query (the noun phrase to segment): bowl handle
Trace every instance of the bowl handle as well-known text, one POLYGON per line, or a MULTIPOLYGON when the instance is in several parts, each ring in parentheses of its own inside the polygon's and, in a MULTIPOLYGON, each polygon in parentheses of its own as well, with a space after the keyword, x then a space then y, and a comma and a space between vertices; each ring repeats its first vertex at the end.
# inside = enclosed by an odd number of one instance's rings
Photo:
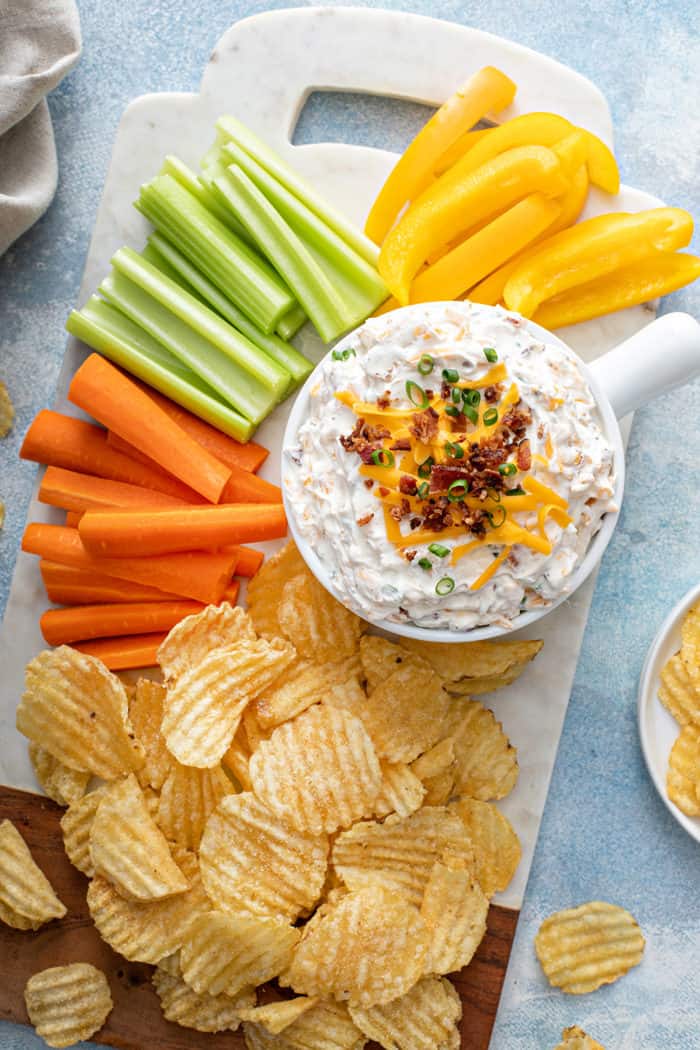
POLYGON ((658 396, 689 381, 700 374, 700 324, 688 314, 675 312, 660 317, 592 363, 589 367, 602 387, 618 420, 658 396))

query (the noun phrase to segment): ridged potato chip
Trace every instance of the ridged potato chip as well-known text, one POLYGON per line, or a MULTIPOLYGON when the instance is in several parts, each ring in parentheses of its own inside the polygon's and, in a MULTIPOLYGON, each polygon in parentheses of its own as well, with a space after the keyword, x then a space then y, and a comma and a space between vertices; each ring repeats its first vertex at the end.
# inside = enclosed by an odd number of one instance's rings
POLYGON ((248 615, 243 609, 225 602, 219 605, 209 605, 199 613, 187 617, 174 626, 159 648, 156 656, 167 683, 173 682, 184 673, 197 667, 212 649, 224 649, 236 647, 240 642, 252 642, 256 640, 255 630, 248 615))
POLYGON ((445 737, 428 750, 423 753, 411 763, 411 769, 422 782, 428 780, 446 772, 454 770, 456 763, 454 737, 445 737))
POLYGON ((428 940, 427 930, 417 908, 402 896, 376 885, 345 894, 335 903, 318 911, 306 925, 289 967, 280 977, 280 983, 291 986, 298 994, 330 996, 366 1007, 388 1002, 406 993, 422 975, 428 940))
POLYGON ((604 1050, 601 1044, 591 1038, 579 1026, 571 1026, 562 1031, 562 1041, 554 1050, 604 1050))
POLYGON ((426 778, 423 782, 426 792, 424 799, 424 805, 429 806, 441 806, 446 804, 452 797, 454 793, 454 771, 447 771, 447 772, 431 777, 426 778))
POLYGON ((13 424, 15 416, 14 408, 5 383, 0 381, 0 438, 4 438, 9 432, 13 424))
POLYGON ((214 996, 196 993, 181 977, 172 975, 157 967, 151 979, 160 1001, 163 1014, 166 1019, 183 1027, 207 1033, 226 1031, 236 1031, 241 1023, 240 1011, 255 1003, 255 991, 252 987, 243 989, 234 997, 223 995, 214 996))
POLYGON ((429 933, 429 945, 425 963, 425 971, 429 973, 445 974, 457 971, 470 962, 485 934, 489 903, 471 869, 449 866, 452 862, 444 863, 439 862, 434 865, 427 883, 421 908, 421 914, 429 933))
POLYGON ((445 680, 449 691, 471 694, 470 681, 476 679, 507 678, 507 684, 515 680, 542 648, 544 643, 540 640, 530 641, 483 641, 452 644, 448 646, 437 643, 411 639, 402 639, 401 645, 410 652, 422 656, 445 680))
POLYGON ((90 773, 78 771, 66 766, 38 744, 30 741, 28 750, 31 764, 37 780, 45 794, 59 805, 67 806, 81 798, 84 794, 90 779, 90 773))
POLYGON ((13 823, 4 819, 0 824, 0 921, 18 929, 37 929, 43 924, 66 914, 66 908, 58 898, 48 880, 34 860, 24 839, 13 823))
POLYGON ((269 739, 271 731, 263 729, 258 721, 254 706, 253 704, 249 704, 242 712, 241 720, 245 733, 248 748, 251 754, 255 751, 263 740, 269 739))
POLYGON ((472 845, 464 824, 457 816, 441 808, 423 808, 404 819, 393 814, 381 823, 369 821, 358 823, 338 836, 333 846, 331 857, 333 868, 351 890, 359 890, 368 886, 380 885, 390 891, 402 894, 419 908, 434 864, 447 853, 471 870, 474 862, 472 845))
POLYGON ((259 695, 254 705, 258 723, 264 729, 271 729, 296 716, 314 704, 323 701, 332 689, 343 686, 350 678, 358 682, 361 672, 359 654, 355 652, 348 657, 332 663, 321 664, 298 658, 273 685, 259 695))
POLYGON ((96 876, 91 880, 87 893, 87 902, 91 917, 102 939, 128 960, 159 965, 165 957, 173 956, 180 948, 194 919, 210 910, 211 904, 203 888, 196 856, 180 847, 174 847, 174 859, 191 886, 185 893, 149 902, 136 902, 123 898, 114 886, 101 876, 96 876))
POLYGON ((486 709, 477 701, 454 701, 459 705, 461 716, 459 726, 453 734, 457 764, 455 772, 455 793, 485 801, 502 799, 513 789, 518 777, 517 751, 510 743, 501 725, 490 710, 486 709))
POLYGON ((24 995, 28 1016, 37 1033, 51 1047, 62 1048, 90 1038, 102 1027, 112 1009, 113 1005, 108 983, 104 973, 87 963, 74 963, 70 965, 48 968, 33 975, 26 984, 24 995))
POLYGON ((218 764, 231 743, 246 705, 275 680, 294 659, 294 650, 287 642, 258 640, 238 644, 234 649, 213 649, 194 667, 183 672, 166 695, 162 731, 168 749, 184 765, 210 768, 218 764))
POLYGON ((408 652, 403 646, 389 641, 383 637, 372 635, 364 635, 360 641, 360 654, 362 669, 368 692, 371 692, 400 668, 410 667, 417 671, 424 673, 432 670, 431 665, 420 655, 408 652))
POLYGON ((243 725, 240 724, 229 747, 222 758, 222 765, 226 773, 241 790, 246 791, 251 790, 252 786, 249 771, 250 752, 243 725))
POLYGON ((440 977, 429 976, 423 978, 404 995, 384 1005, 378 1005, 367 1009, 355 1006, 350 1006, 350 1014, 357 1027, 370 1039, 376 1042, 386 1050, 437 1050, 454 1037, 462 1012, 461 1002, 449 981, 440 977))
POLYGON ((353 1021, 345 1004, 329 1000, 321 1000, 305 1011, 290 1025, 283 1030, 282 1038, 285 1046, 295 1050, 361 1050, 365 1041, 361 1033, 353 1021))
POLYGON ((263 983, 275 977, 288 966, 300 937, 300 931, 287 924, 284 920, 248 914, 229 914, 218 911, 211 911, 193 920, 180 953, 180 961, 184 980, 198 993, 235 996, 242 988, 263 983))
POLYGON ((514 875, 521 858, 522 852, 518 837, 506 816, 493 804, 465 797, 451 807, 463 821, 469 833, 474 850, 476 877, 485 895, 489 897, 506 889, 514 875))
POLYGON ((143 766, 137 770, 137 775, 142 787, 150 787, 159 792, 175 761, 167 748, 161 730, 165 689, 160 683, 142 677, 137 683, 129 701, 129 716, 134 731, 144 750, 145 758, 143 766))
POLYGON ((338 602, 306 569, 305 571, 287 581, 283 587, 277 611, 277 618, 283 634, 293 645, 302 658, 323 663, 350 657, 358 648, 362 625, 361 619, 338 602))
POLYGON ((60 822, 62 831, 65 852, 73 865, 89 877, 92 877, 95 873, 90 852, 90 832, 97 809, 106 791, 106 785, 92 791, 76 802, 72 803, 63 815, 60 822))
POLYGON ((340 685, 336 684, 330 687, 324 699, 325 705, 350 712, 361 720, 367 701, 367 696, 364 689, 357 679, 353 677, 340 685))
POLYGON ((535 938, 535 951, 550 984, 570 994, 586 994, 615 981, 641 962, 645 941, 637 922, 629 912, 618 906, 603 902, 595 901, 558 912, 544 920, 535 938))
POLYGON ((684 813, 689 816, 700 816, 700 727, 693 724, 686 724, 682 728, 670 752, 666 786, 669 799, 684 813))
POLYGON ((26 668, 26 689, 18 706, 16 716, 17 729, 31 740, 47 750, 66 766, 109 780, 139 768, 144 762, 143 750, 136 739, 128 717, 128 703, 124 685, 99 660, 67 646, 41 652, 26 668))
POLYGON ((409 665, 401 667, 380 683, 369 695, 363 707, 362 716, 379 756, 389 761, 410 763, 420 754, 433 746, 443 735, 443 726, 452 702, 443 688, 440 677, 432 671, 421 671, 409 665))
POLYGON ((425 793, 425 789, 422 783, 409 766, 403 763, 389 763, 384 761, 380 763, 382 778, 380 793, 369 816, 383 817, 391 813, 396 813, 402 817, 408 816, 421 807, 425 793))
POLYGON ((162 787, 155 820, 167 839, 190 849, 198 849, 203 832, 210 815, 224 796, 233 793, 234 789, 229 779, 221 769, 201 769, 182 765, 173 759, 172 768, 162 787))
POLYGON ((381 784, 381 770, 372 742, 362 722, 349 712, 320 704, 306 710, 294 720, 275 729, 269 740, 262 743, 252 757, 249 769, 254 792, 269 808, 299 829, 317 834, 334 832, 340 827, 347 827, 367 813, 378 797, 381 784))
POLYGON ((660 673, 659 699, 680 725, 691 724, 700 725, 700 693, 679 652, 667 661, 660 673))
POLYGON ((246 1008, 240 1011, 241 1019, 262 1027, 270 1034, 277 1035, 287 1028, 296 1020, 319 1002, 318 997, 301 997, 271 1002, 263 1005, 246 1008))
POLYGON ((265 915, 285 917, 293 921, 304 911, 312 909, 321 895, 327 870, 328 840, 325 835, 315 835, 299 831, 270 810, 250 792, 225 797, 209 818, 200 846, 200 860, 202 876, 207 893, 217 908, 228 911, 251 910, 265 915))
POLYGON ((286 581, 301 573, 306 573, 306 566, 293 541, 289 541, 281 550, 265 561, 258 572, 248 583, 247 594, 248 613, 258 634, 268 639, 284 636, 278 617, 278 611, 282 589, 286 581))
POLYGON ((681 657, 692 680, 700 684, 700 602, 686 613, 681 626, 681 657))
POLYGON ((122 780, 109 785, 100 801, 90 829, 90 853, 95 872, 104 876, 127 899, 141 901, 153 900, 181 893, 188 889, 188 883, 173 859, 167 841, 149 813, 148 807, 134 774, 122 780))

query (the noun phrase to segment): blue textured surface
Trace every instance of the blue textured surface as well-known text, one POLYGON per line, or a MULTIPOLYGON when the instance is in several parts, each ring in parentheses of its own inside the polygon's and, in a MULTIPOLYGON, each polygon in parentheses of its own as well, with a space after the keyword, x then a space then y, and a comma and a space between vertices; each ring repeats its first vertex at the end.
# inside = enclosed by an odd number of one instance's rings
MULTIPOLYGON (((636 731, 635 690, 645 651, 666 612, 700 576, 697 524, 700 498, 696 481, 700 452, 700 384, 638 412, 630 447, 627 503, 600 576, 492 1046, 494 1050, 546 1050, 556 1044, 563 1025, 581 1023, 610 1050, 700 1049, 700 849, 676 826, 656 795, 643 767, 636 731), (541 919, 550 911, 596 897, 621 902, 635 913, 649 939, 644 963, 617 985, 582 998, 566 997, 548 988, 533 960, 532 940, 541 919)), ((0 377, 6 381, 17 409, 17 426, 0 448, 0 494, 8 508, 5 530, 0 535, 0 602, 4 605, 36 468, 15 458, 20 440, 33 414, 52 400, 64 345, 63 321, 75 298, 118 118, 130 98, 149 91, 195 89, 213 44, 231 21, 280 4, 171 0, 92 0, 81 4, 85 52, 77 69, 50 98, 61 168, 58 196, 48 214, 0 260, 0 377)), ((561 60, 597 82, 611 104, 624 180, 700 215, 697 175, 700 135, 697 100, 700 59, 700 7, 692 0, 631 4, 628 0, 471 2, 405 2, 380 5, 431 14, 502 34, 561 60)), ((422 107, 330 96, 310 100, 297 131, 297 141, 337 138, 402 148, 423 119, 422 107)), ((45 1045, 27 1029, 1 1024, 0 1046, 26 1049, 45 1045)), ((664 305, 700 314, 700 293, 694 290, 675 296, 664 305)))

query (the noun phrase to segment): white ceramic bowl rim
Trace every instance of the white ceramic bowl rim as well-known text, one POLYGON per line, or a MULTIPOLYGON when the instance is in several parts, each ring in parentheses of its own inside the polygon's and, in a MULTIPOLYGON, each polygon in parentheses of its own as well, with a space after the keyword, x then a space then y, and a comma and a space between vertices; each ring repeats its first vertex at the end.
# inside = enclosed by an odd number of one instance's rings
MULTIPOLYGON (((598 407, 604 432, 613 450, 616 480, 614 494, 617 510, 606 513, 579 566, 571 576, 567 590, 549 604, 520 614, 514 619, 512 627, 506 628, 496 625, 487 625, 459 631, 442 628, 426 628, 409 622, 401 623, 362 614, 363 618, 376 627, 393 634, 425 641, 452 643, 502 637, 530 626, 568 600, 597 567, 613 534, 618 519, 624 491, 625 467, 624 448, 618 422, 599 381, 581 358, 558 337, 531 321, 522 319, 528 330, 539 340, 556 345, 576 362, 590 387, 598 407)), ((290 532, 306 564, 321 584, 341 603, 346 604, 334 586, 327 568, 302 533, 297 523, 294 506, 285 483, 290 464, 284 450, 293 445, 298 430, 307 417, 310 392, 328 355, 325 355, 300 389, 288 419, 282 442, 281 465, 282 491, 290 532)), ((455 303, 423 303, 401 308, 401 313, 421 315, 434 307, 444 310, 455 303)), ((357 328, 340 340, 333 349, 340 350, 355 344, 357 328)), ((482 308, 502 311, 502 307, 483 307, 482 308)))

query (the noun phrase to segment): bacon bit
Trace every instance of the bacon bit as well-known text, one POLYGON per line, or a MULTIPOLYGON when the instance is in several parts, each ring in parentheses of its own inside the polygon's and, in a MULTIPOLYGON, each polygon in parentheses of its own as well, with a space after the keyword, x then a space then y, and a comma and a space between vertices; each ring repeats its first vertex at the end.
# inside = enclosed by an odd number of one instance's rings
POLYGON ((400 507, 396 505, 392 505, 389 510, 390 515, 396 522, 400 522, 402 517, 401 511, 400 507))
POLYGON ((510 430, 518 440, 523 438, 528 427, 532 421, 532 415, 530 409, 520 401, 505 415, 501 421, 501 427, 510 430))
POLYGON ((487 387, 484 391, 484 399, 490 404, 496 402, 500 397, 503 391, 503 383, 499 383, 487 387))
POLYGON ((429 401, 433 399, 434 393, 432 389, 426 389, 425 391, 426 397, 427 397, 429 401))
POLYGON ((451 387, 449 383, 444 379, 441 383, 440 393, 442 400, 449 401, 451 397, 451 387))
POLYGON ((414 530, 420 526, 423 520, 419 517, 412 517, 409 523, 411 529, 414 530))
POLYGON ((346 452, 356 452, 363 458, 363 462, 369 462, 371 458, 371 452, 381 447, 381 441, 390 436, 390 431, 383 426, 367 424, 363 417, 359 417, 350 435, 340 436, 339 441, 346 452), (369 450, 369 454, 366 458, 363 454, 369 450))
POLYGON ((519 565, 519 556, 514 552, 512 550, 508 556, 507 560, 511 566, 516 567, 519 565))
POLYGON ((523 439, 518 446, 516 457, 516 461, 519 471, 528 471, 531 467, 531 451, 529 439, 523 439))
POLYGON ((383 486, 380 486, 378 490, 379 494, 382 498, 384 498, 389 495, 389 489, 383 486))
POLYGON ((365 479, 364 484, 366 488, 371 490, 373 488, 374 484, 374 480, 370 478, 369 479, 365 479))
POLYGON ((413 425, 409 427, 409 432, 419 441, 423 444, 430 444, 437 435, 439 418, 438 414, 431 406, 420 413, 414 413, 412 417, 413 421, 413 425))
POLYGON ((441 497, 430 504, 429 504, 424 516, 424 525, 428 528, 434 531, 440 531, 451 526, 454 522, 452 514, 452 506, 445 497, 441 497))
POLYGON ((594 497, 589 497, 585 502, 586 506, 591 506, 595 504, 596 502, 596 498, 594 497))
POLYGON ((543 440, 545 436, 545 431, 544 424, 540 423, 537 430, 537 436, 539 440, 543 440))
POLYGON ((385 390, 383 394, 378 397, 376 403, 379 408, 383 410, 389 408, 391 401, 391 396, 389 390, 385 390))
POLYGON ((357 519, 357 525, 361 527, 369 523, 374 517, 374 513, 370 512, 359 519, 357 519))
POLYGON ((446 491, 453 482, 457 480, 469 480, 470 476, 469 470, 464 466, 459 466, 436 464, 431 467, 430 476, 430 493, 437 492, 446 491))
POLYGON ((411 447, 410 438, 402 438, 401 439, 397 439, 395 443, 390 446, 390 449, 394 451, 410 451, 411 447))
POLYGON ((399 480, 399 491, 405 495, 415 495, 417 491, 417 483, 415 478, 409 475, 402 475, 399 480))
POLYGON ((403 552, 405 558, 408 562, 412 562, 416 556, 417 551, 413 550, 407 550, 403 552))

